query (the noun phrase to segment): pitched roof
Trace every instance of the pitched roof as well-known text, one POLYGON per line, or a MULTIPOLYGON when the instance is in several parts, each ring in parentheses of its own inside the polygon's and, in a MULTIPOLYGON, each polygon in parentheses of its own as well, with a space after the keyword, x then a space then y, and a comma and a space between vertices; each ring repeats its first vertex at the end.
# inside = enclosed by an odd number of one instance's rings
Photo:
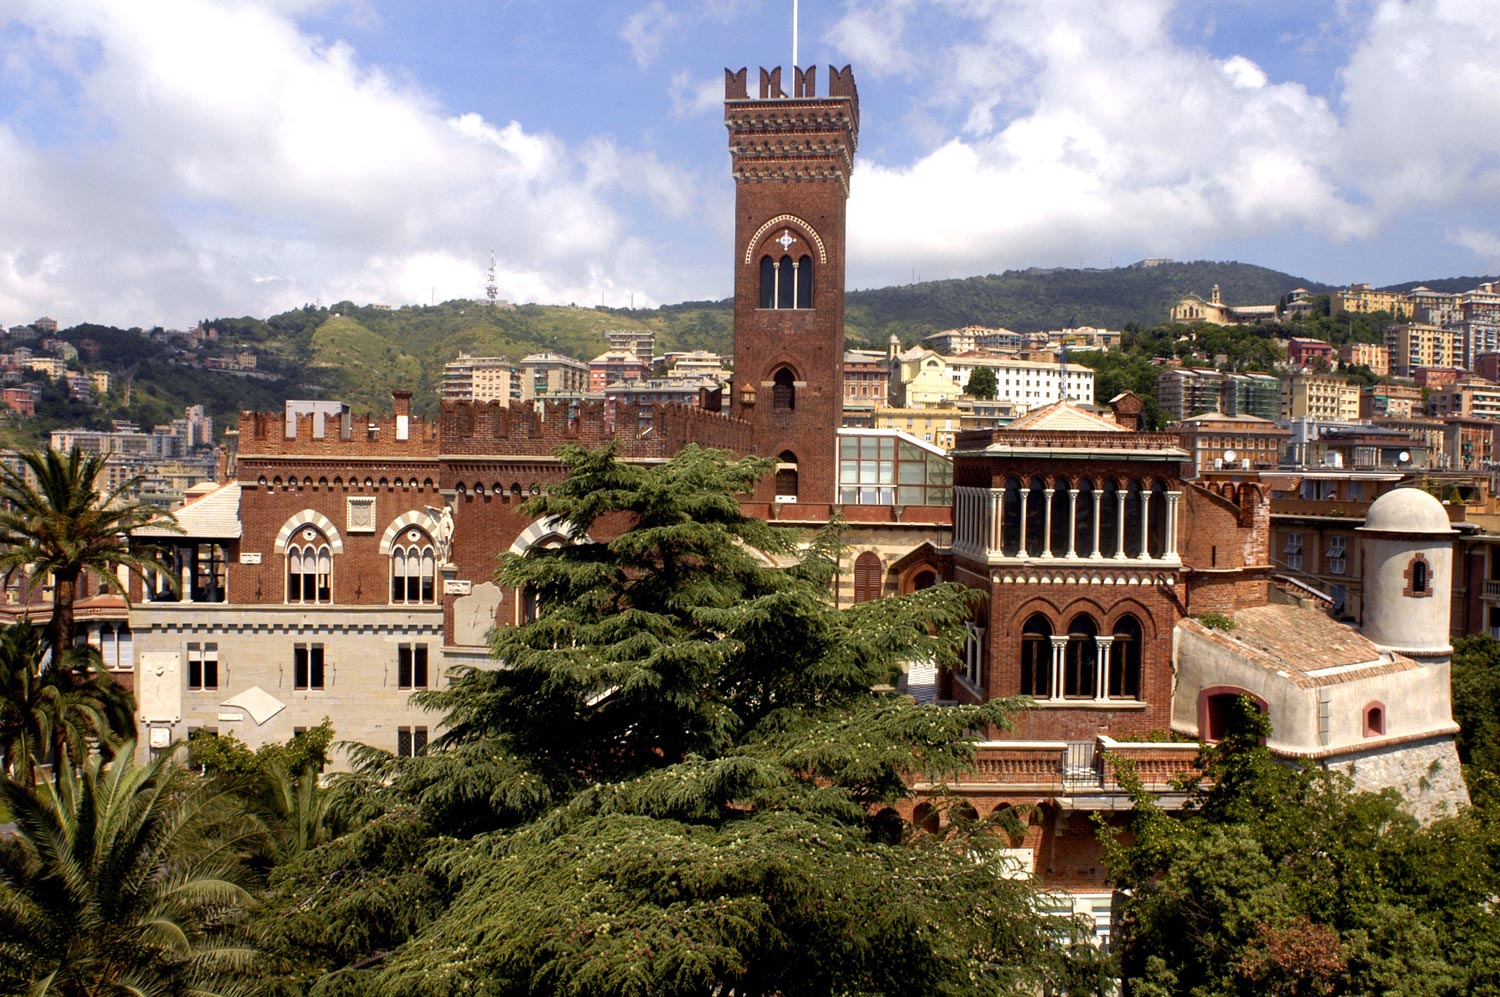
POLYGON ((1064 400, 1033 409, 1026 414, 1008 424, 1006 430, 1057 430, 1079 432, 1125 432, 1123 427, 1072 402, 1064 400))
POLYGON ((141 530, 138 535, 156 537, 182 536, 186 538, 215 539, 238 539, 242 534, 239 512, 240 507, 241 487, 237 482, 231 482, 197 500, 174 511, 181 533, 159 528, 141 530))

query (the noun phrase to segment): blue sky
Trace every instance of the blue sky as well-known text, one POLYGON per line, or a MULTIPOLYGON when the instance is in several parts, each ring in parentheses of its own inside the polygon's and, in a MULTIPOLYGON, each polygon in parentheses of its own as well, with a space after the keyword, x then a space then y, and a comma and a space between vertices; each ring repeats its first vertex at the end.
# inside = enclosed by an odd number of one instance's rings
MULTIPOLYGON (((396 3, 379 0, 2 0, 0 33, 0 324, 51 315, 64 322, 185 325, 205 316, 267 313, 311 301, 419 302, 480 295, 492 246, 503 297, 518 301, 621 305, 722 297, 730 292, 731 187, 722 119, 722 69, 791 63, 791 0, 668 3, 663 0, 396 3)), ((1500 271, 1500 23, 1491 0, 1221 0, 802 0, 801 62, 855 66, 863 128, 850 205, 849 287, 858 288, 1035 266, 1119 266, 1147 256, 1247 260, 1324 282, 1392 281, 1500 271)))

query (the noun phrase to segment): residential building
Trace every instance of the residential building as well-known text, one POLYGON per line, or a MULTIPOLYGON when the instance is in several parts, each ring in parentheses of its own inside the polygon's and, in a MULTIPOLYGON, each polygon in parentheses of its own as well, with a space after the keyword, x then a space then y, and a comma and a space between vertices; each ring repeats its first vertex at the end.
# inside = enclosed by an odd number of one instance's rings
POLYGON ((1368 283, 1357 283, 1351 285, 1348 289, 1334 292, 1330 301, 1330 314, 1335 317, 1345 312, 1357 314, 1387 313, 1397 319, 1413 317, 1414 302, 1406 292, 1376 290, 1368 283))
POLYGON ((1418 367, 1461 367, 1463 359, 1462 338, 1458 331, 1422 323, 1407 322, 1390 326, 1386 332, 1386 345, 1389 352, 1390 372, 1398 376, 1411 376, 1418 367))
POLYGON ((1461 305, 1462 295, 1437 292, 1425 287, 1418 287, 1409 292, 1412 309, 1411 317, 1417 322, 1447 327, 1463 319, 1463 314, 1461 305))
POLYGON ((1194 478, 1207 471, 1239 468, 1243 470, 1275 469, 1292 432, 1268 420, 1246 415, 1234 416, 1211 412, 1184 420, 1175 426, 1182 447, 1190 456, 1194 478))
POLYGON ((1417 367, 1411 374, 1413 382, 1420 388, 1439 388, 1448 386, 1469 376, 1469 372, 1462 367, 1450 366, 1417 367))
POLYGON ((1325 341, 1311 338, 1293 337, 1287 340, 1287 346, 1289 363, 1295 368, 1309 366, 1319 359, 1331 368, 1334 356, 1333 346, 1325 341))
POLYGON ((622 350, 610 350, 593 358, 588 364, 589 378, 589 392, 596 394, 602 393, 606 386, 620 382, 641 380, 649 375, 650 365, 633 352, 622 350))
POLYGON ((1348 366, 1359 366, 1366 367, 1378 377, 1386 377, 1390 372, 1390 352, 1385 346, 1366 343, 1351 343, 1339 347, 1338 360, 1348 366))
POLYGON ((642 361, 648 369, 654 365, 656 337, 655 331, 639 329, 606 329, 604 335, 610 352, 627 352, 633 354, 642 361))
POLYGON ((1490 419, 1454 415, 1443 417, 1446 460, 1448 466, 1456 470, 1489 470, 1494 466, 1495 454, 1495 435, 1500 424, 1490 419))
POLYGON ((23 417, 34 417, 36 412, 36 404, 40 397, 41 389, 32 383, 0 388, 0 400, 10 412, 23 417))
POLYGON ((1224 414, 1232 416, 1248 416, 1273 421, 1279 417, 1281 386, 1280 379, 1272 375, 1259 373, 1233 373, 1225 375, 1221 388, 1219 408, 1224 414))
POLYGON ((523 357, 518 365, 521 382, 521 400, 528 401, 551 398, 569 398, 580 397, 589 387, 589 365, 571 357, 553 353, 538 353, 523 357))
POLYGON ((1220 410, 1226 374, 1210 368, 1175 368, 1161 371, 1157 379, 1157 402, 1169 421, 1178 422, 1200 414, 1220 410))
POLYGON ((1387 417, 1404 418, 1422 414, 1424 410, 1423 389, 1414 384, 1398 382, 1383 382, 1361 387, 1359 414, 1361 421, 1387 417))
POLYGON ((960 391, 966 391, 969 378, 976 369, 986 367, 994 372, 997 388, 996 399, 1011 402, 1020 413, 1057 401, 1062 397, 1079 404, 1091 406, 1094 402, 1094 370, 1079 364, 1069 365, 971 353, 944 358, 946 372, 960 391))
POLYGON ((1299 372, 1285 378, 1282 385, 1281 419, 1307 419, 1352 422, 1359 418, 1360 390, 1358 385, 1336 375, 1299 372))
POLYGON ((504 357, 477 357, 461 352, 457 359, 444 365, 441 397, 448 400, 501 401, 520 400, 522 396, 522 381, 518 368, 504 357))
POLYGON ((1426 401, 1426 414, 1438 418, 1457 416, 1494 420, 1500 420, 1500 384, 1476 378, 1470 378, 1429 392, 1426 401))
POLYGON ((889 404, 891 366, 886 352, 861 350, 846 350, 844 361, 844 405, 846 412, 851 408, 870 409, 889 404))
POLYGON ((1031 337, 1002 328, 991 328, 971 325, 960 328, 941 331, 923 337, 922 346, 937 353, 948 355, 972 353, 983 350, 1020 350, 1031 343, 1031 337))
POLYGON ((951 449, 962 422, 963 412, 957 406, 904 408, 877 406, 873 413, 873 426, 877 429, 890 429, 902 431, 908 436, 934 446, 941 452, 951 449))

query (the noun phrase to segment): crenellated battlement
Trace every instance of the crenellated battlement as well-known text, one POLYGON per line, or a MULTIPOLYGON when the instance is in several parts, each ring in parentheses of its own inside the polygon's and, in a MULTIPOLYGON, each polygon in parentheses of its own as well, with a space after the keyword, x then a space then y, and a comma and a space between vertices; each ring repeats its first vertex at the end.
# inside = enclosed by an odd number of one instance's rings
POLYGON ((438 419, 442 453, 446 456, 546 456, 567 444, 596 448, 614 442, 626 458, 667 458, 689 442, 746 453, 754 449, 750 424, 695 407, 673 404, 648 406, 600 400, 550 401, 540 403, 451 400, 443 401, 438 419))
POLYGON ((241 457, 282 456, 403 457, 435 457, 438 452, 438 425, 422 419, 399 415, 358 415, 348 412, 263 412, 241 411, 239 443, 241 457))

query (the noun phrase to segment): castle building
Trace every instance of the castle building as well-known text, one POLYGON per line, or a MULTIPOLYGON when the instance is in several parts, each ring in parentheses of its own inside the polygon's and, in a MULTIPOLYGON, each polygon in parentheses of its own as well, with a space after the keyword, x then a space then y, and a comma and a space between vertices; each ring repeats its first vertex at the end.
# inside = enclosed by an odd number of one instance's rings
MULTIPOLYGON (((396 391, 394 415, 357 418, 341 404, 289 402, 284 412, 241 414, 233 479, 181 509, 171 570, 179 585, 138 586, 128 624, 143 743, 159 750, 196 727, 234 733, 254 747, 330 718, 341 737, 409 755, 423 752, 440 719, 410 706, 412 692, 442 687, 454 665, 491 666, 487 632, 526 621, 537 608, 525 591, 499 587, 493 577, 496 556, 568 541, 557 523, 528 516, 521 506, 561 479, 560 445, 615 446, 622 460, 659 463, 690 443, 773 458, 777 470, 741 502, 746 514, 807 531, 844 519, 846 548, 834 597, 843 606, 951 581, 985 592, 970 621, 962 669, 943 673, 913 661, 902 684, 919 700, 963 703, 1027 695, 1034 703, 1009 732, 989 731, 974 771, 949 787, 983 815, 1011 806, 1027 831, 1013 858, 1108 932, 1110 899, 1092 814, 1116 821, 1129 803, 1115 766, 1123 757, 1170 808, 1183 800, 1170 781, 1189 770, 1198 745, 1160 743, 1166 731, 1213 738, 1234 695, 1252 694, 1270 710, 1280 754, 1353 767, 1362 784, 1402 786, 1416 763, 1447 765, 1453 738, 1446 694, 1444 602, 1452 571, 1430 506, 1368 517, 1366 635, 1276 594, 1270 507, 1272 483, 1251 470, 1232 480, 1193 480, 1177 434, 1139 432, 1142 401, 1128 392, 1109 400, 1109 415, 1067 399, 1037 404, 1004 428, 958 429, 951 453, 896 426, 842 429, 844 212, 860 121, 851 70, 831 71, 826 96, 817 96, 815 70, 795 68, 792 95, 783 94, 780 71, 761 71, 758 96, 749 96, 745 70, 726 73, 726 121, 735 180, 735 360, 730 413, 661 402, 445 400, 432 421, 412 416, 410 391, 396 391), (1311 634, 1320 652, 1298 657, 1289 640, 1311 634), (1201 622, 1210 613, 1235 620, 1229 634, 1201 622)), ((902 814, 921 828, 949 820, 935 788, 919 781, 902 814)), ((99 638, 123 662, 116 607, 99 606, 99 638)), ((1425 814, 1460 797, 1450 777, 1416 802, 1425 814)))

